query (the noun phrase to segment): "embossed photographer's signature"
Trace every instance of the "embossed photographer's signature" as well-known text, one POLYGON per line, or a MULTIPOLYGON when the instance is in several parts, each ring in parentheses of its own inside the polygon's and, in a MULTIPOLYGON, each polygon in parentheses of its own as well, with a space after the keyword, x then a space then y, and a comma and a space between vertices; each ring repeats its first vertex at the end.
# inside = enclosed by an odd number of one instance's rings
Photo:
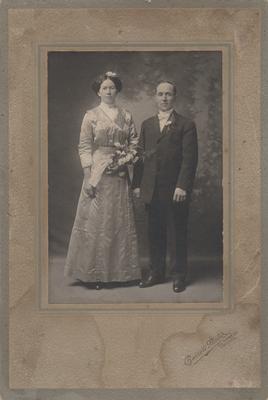
POLYGON ((227 332, 219 332, 214 336, 209 337, 208 339, 196 353, 186 355, 184 359, 184 364, 188 366, 192 366, 199 362, 203 357, 208 355, 211 351, 218 347, 222 348, 225 346, 237 337, 237 332, 235 331, 231 331, 227 332))

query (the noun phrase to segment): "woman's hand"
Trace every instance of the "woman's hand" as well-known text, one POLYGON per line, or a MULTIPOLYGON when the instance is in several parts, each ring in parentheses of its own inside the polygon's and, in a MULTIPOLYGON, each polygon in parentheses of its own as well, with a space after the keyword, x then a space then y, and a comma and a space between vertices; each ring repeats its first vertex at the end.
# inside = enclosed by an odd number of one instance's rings
POLYGON ((87 180, 85 180, 83 189, 85 194, 87 194, 85 195, 91 198, 94 198, 96 195, 96 188, 90 184, 87 180))
POLYGON ((90 166, 83 168, 84 172, 84 183, 83 187, 84 193, 85 193, 87 197, 94 198, 96 195, 96 188, 89 183, 89 182, 91 175, 91 168, 90 166))

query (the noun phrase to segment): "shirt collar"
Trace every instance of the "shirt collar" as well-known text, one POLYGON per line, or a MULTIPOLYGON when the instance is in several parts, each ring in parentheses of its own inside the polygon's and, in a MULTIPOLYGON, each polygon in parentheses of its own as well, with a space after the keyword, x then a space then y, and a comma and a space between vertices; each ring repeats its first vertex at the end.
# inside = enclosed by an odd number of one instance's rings
POLYGON ((173 107, 172 109, 165 111, 163 111, 159 110, 158 114, 159 118, 166 118, 168 119, 173 111, 174 111, 173 107))

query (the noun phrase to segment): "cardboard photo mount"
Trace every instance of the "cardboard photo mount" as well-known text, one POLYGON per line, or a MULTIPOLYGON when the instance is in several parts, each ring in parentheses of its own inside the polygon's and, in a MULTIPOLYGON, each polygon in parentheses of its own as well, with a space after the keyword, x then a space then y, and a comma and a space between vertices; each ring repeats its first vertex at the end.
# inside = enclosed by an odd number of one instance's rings
POLYGON ((11 389, 172 389, 260 388, 261 383, 260 344, 260 318, 261 180, 260 173, 261 151, 260 116, 260 23, 261 17, 260 8, 132 8, 102 9, 56 8, 8 9, 9 61, 8 87, 9 93, 9 259, 9 384, 11 389), (101 43, 111 49, 120 46, 126 49, 135 46, 153 48, 170 48, 210 46, 222 49, 224 56, 223 127, 224 181, 224 300, 220 306, 193 304, 174 305, 166 304, 129 305, 67 306, 57 305, 53 308, 47 301, 47 250, 45 240, 39 240, 47 237, 47 205, 44 197, 40 198, 46 179, 46 137, 47 127, 46 110, 39 108, 39 89, 46 82, 45 63, 40 61, 52 45, 58 48, 100 48, 101 43))

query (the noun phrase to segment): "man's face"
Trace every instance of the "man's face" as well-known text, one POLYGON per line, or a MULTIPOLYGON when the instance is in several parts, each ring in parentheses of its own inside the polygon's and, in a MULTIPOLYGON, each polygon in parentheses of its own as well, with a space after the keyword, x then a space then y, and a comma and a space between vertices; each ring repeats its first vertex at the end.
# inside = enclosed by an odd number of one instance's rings
POLYGON ((158 85, 156 89, 156 96, 155 96, 158 109, 158 110, 163 111, 167 111, 172 108, 175 100, 174 88, 172 84, 165 82, 163 82, 158 85))

